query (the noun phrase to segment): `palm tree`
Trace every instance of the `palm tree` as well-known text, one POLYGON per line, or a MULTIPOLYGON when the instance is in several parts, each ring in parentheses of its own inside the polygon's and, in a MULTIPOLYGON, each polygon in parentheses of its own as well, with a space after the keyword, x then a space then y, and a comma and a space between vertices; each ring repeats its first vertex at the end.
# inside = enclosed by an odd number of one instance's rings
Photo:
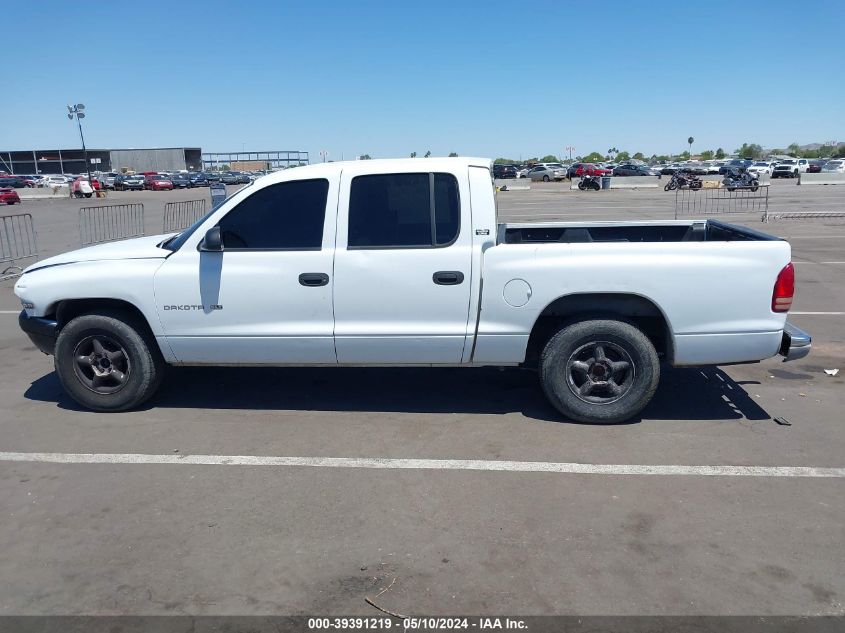
POLYGON ((689 145, 689 152, 690 156, 692 156, 691 149, 692 145, 694 142, 695 138, 691 136, 689 137, 688 137, 687 141, 689 145))

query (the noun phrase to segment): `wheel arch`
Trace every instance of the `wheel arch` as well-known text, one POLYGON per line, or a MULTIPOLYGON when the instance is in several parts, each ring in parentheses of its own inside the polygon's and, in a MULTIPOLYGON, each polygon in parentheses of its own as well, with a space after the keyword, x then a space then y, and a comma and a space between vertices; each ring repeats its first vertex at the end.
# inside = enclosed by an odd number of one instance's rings
POLYGON ((56 301, 48 311, 56 320, 58 333, 69 321, 78 316, 88 313, 95 313, 105 311, 121 311, 132 315, 145 328, 145 332, 152 340, 156 339, 153 329, 147 317, 137 306, 130 302, 122 299, 92 297, 88 298, 65 299, 56 301))
POLYGON ((561 328, 572 323, 592 319, 607 318, 623 320, 631 323, 637 327, 649 338, 659 355, 663 356, 671 362, 674 357, 674 340, 670 322, 662 308, 652 298, 636 293, 614 293, 575 293, 561 296, 550 302, 538 315, 531 330, 524 361, 527 366, 536 366, 543 348, 548 340, 561 328))

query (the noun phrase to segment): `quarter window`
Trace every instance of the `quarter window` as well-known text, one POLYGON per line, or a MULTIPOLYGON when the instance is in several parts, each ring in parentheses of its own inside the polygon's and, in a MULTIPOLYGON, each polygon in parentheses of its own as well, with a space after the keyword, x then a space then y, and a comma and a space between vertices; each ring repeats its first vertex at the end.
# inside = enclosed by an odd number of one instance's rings
POLYGON ((448 246, 457 238, 460 227, 460 205, 457 180, 451 174, 437 173, 408 173, 359 176, 352 179, 350 195, 348 247, 352 249, 385 248, 427 248, 448 246))
POLYGON ((322 179, 284 182, 268 186, 252 193, 220 221, 223 245, 226 250, 258 249, 263 250, 283 249, 300 250, 317 250, 321 249, 329 181, 322 179))

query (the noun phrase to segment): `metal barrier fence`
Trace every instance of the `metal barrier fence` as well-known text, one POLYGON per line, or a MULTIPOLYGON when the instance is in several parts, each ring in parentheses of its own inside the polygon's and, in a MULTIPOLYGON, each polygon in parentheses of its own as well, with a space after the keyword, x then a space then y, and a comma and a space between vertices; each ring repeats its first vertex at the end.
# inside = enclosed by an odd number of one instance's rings
POLYGON ((0 281, 17 276, 23 268, 14 263, 26 259, 37 259, 38 252, 35 232, 31 214, 17 214, 19 215, 0 216, 0 268, 0 281))
POLYGON ((743 213, 760 213, 765 217, 768 211, 769 185, 760 185, 756 192, 746 189, 737 189, 732 191, 725 188, 677 189, 675 197, 675 220, 680 215, 713 215, 743 213))
POLYGON ((206 210, 206 199, 200 199, 198 200, 192 200, 167 203, 165 206, 163 224, 163 233, 169 233, 182 230, 188 227, 205 214, 206 210))
POLYGON ((826 211, 814 212, 816 211, 778 212, 770 213, 766 211, 761 218, 763 222, 769 223, 770 222, 785 220, 801 220, 810 219, 837 220, 845 222, 845 211, 826 211))
POLYGON ((144 204, 132 204, 112 205, 81 208, 79 214, 79 225, 80 239, 83 246, 135 237, 144 236, 144 204))

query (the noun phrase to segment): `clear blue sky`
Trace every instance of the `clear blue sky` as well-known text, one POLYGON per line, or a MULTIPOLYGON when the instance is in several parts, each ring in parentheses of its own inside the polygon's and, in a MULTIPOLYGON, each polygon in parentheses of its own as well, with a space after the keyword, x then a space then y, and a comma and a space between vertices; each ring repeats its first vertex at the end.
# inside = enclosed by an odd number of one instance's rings
POLYGON ((78 132, 65 115, 66 103, 86 104, 85 137, 90 147, 200 146, 207 151, 282 149, 309 150, 314 162, 325 148, 333 160, 368 153, 375 157, 407 156, 409 152, 513 157, 563 153, 569 144, 581 155, 614 147, 647 153, 681 152, 690 134, 697 139, 693 149, 734 149, 746 141, 772 146, 845 139, 845 1, 802 2, 615 2, 448 1, 228 2, 115 3, 15 2, 3 9, 4 111, 0 128, 0 149, 78 147, 78 132))

